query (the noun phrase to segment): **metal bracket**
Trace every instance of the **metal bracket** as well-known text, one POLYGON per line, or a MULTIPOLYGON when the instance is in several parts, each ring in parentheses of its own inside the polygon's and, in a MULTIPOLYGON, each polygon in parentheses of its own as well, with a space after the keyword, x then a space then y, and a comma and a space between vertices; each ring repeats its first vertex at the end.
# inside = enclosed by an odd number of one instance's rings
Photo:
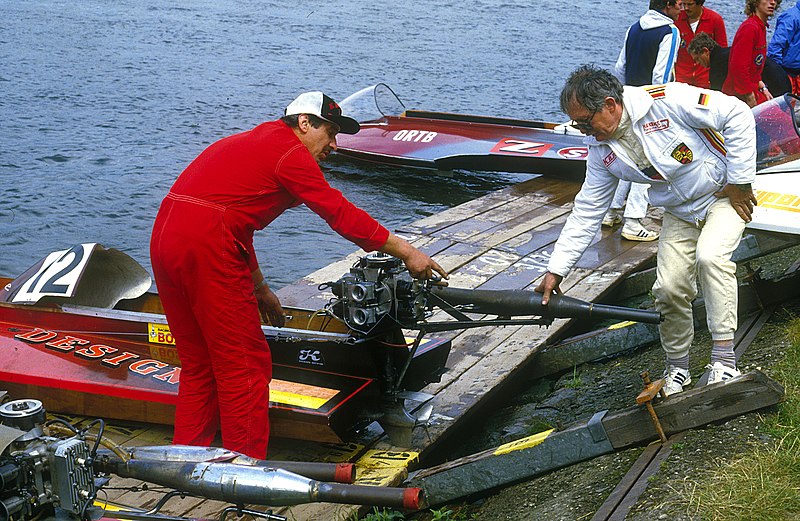
POLYGON ((607 433, 602 423, 602 420, 609 410, 603 410, 594 414, 587 424, 587 428, 594 442, 597 443, 608 440, 607 433))

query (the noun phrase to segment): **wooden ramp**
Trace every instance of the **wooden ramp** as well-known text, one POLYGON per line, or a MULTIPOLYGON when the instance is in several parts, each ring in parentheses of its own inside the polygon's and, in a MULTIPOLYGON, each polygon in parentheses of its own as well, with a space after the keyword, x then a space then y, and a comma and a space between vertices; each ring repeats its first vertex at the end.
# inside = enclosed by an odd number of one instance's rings
MULTIPOLYGON (((482 412, 489 400, 506 392, 512 383, 522 381, 531 370, 533 355, 541 348, 565 335, 569 320, 557 320, 548 328, 529 326, 472 329, 448 334, 453 344, 446 371, 440 382, 422 389, 433 395, 434 413, 428 426, 414 430, 411 447, 393 447, 375 424, 361 433, 353 443, 341 445, 312 444, 276 439, 270 444, 270 459, 353 461, 357 466, 357 484, 397 485, 405 478, 409 467, 438 447, 452 440, 464 423, 482 412)), ((492 289, 533 289, 544 272, 554 244, 570 211, 580 183, 539 177, 491 194, 403 227, 397 232, 437 260, 451 274, 450 285, 454 287, 492 289)), ((656 243, 638 243, 621 240, 618 229, 601 231, 562 286, 570 296, 591 301, 598 300, 628 274, 651 261, 656 251, 656 243)), ((323 307, 333 295, 319 293, 320 283, 338 280, 364 252, 360 251, 311 274, 277 293, 284 305, 318 309, 323 307)), ((275 510, 291 520, 345 520, 358 510, 356 506, 313 504, 275 510)), ((187 498, 167 505, 166 513, 202 518, 216 518, 226 504, 187 498)), ((169 443, 170 429, 155 427, 149 430, 119 431, 118 443, 134 445, 169 443)), ((118 491, 109 491, 109 499, 149 509, 157 501, 152 493, 118 491)), ((112 486, 128 481, 115 479, 112 486)))

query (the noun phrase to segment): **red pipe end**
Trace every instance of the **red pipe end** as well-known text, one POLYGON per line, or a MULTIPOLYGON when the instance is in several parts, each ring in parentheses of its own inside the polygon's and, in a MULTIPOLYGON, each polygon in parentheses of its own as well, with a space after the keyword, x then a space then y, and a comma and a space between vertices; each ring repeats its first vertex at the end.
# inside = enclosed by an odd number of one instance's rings
POLYGON ((339 483, 352 484, 355 479, 356 469, 354 463, 340 463, 336 465, 334 477, 334 481, 339 483))
POLYGON ((410 510, 420 510, 423 498, 423 490, 420 488, 406 488, 403 493, 403 508, 410 510))

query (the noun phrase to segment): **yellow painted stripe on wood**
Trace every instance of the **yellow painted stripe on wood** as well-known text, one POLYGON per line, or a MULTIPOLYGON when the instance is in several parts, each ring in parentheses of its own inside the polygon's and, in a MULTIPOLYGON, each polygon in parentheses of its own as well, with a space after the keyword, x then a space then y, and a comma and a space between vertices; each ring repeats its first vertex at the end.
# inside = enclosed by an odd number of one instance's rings
POLYGON ((620 329, 634 325, 637 322, 631 321, 624 321, 612 325, 607 328, 609 330, 613 330, 620 329))
POLYGON ((531 448, 542 443, 555 429, 551 429, 534 435, 499 446, 493 453, 495 455, 500 455, 509 453, 515 451, 531 448))
POLYGON ((412 463, 418 461, 419 453, 414 451, 369 450, 355 463, 357 471, 356 483, 361 485, 378 486, 388 486, 396 484, 407 475, 408 466, 412 463))

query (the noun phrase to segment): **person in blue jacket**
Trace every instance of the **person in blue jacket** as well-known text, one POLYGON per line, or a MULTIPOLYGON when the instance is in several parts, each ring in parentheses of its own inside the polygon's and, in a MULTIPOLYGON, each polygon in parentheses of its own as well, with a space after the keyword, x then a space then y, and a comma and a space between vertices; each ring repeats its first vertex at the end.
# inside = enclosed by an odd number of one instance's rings
POLYGON ((767 55, 780 65, 787 73, 792 84, 792 92, 800 96, 800 0, 796 5, 780 15, 777 19, 773 36, 767 50, 767 55))

